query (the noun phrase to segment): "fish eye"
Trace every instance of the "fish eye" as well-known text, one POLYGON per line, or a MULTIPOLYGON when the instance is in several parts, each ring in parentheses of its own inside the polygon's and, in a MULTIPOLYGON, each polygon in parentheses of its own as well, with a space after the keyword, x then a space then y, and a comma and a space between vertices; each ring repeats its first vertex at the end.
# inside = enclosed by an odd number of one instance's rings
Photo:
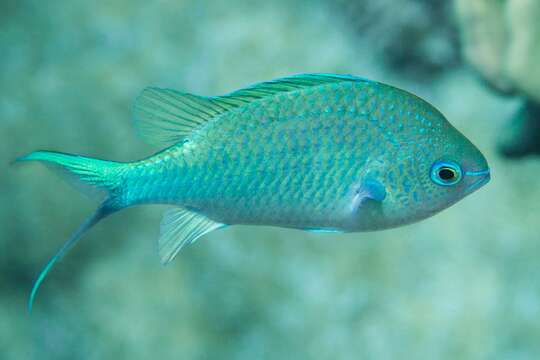
POLYGON ((432 166, 431 173, 431 178, 436 184, 444 186, 449 186, 457 184, 461 180, 462 176, 462 172, 460 167, 458 164, 451 162, 437 162, 432 166))

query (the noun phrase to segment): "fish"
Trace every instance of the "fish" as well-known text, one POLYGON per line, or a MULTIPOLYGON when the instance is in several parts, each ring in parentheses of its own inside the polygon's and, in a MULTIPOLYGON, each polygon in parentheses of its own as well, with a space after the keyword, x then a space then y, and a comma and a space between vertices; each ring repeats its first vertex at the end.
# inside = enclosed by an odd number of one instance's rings
POLYGON ((413 223, 427 218, 458 202, 490 181, 490 169, 483 154, 432 105, 407 91, 379 82, 350 75, 314 74, 294 75, 260 83, 220 96, 206 97, 164 88, 147 87, 136 99, 133 105, 135 127, 144 140, 163 149, 151 156, 132 162, 118 162, 52 151, 36 151, 19 158, 17 162, 38 161, 57 171, 84 192, 98 195, 100 202, 95 212, 85 220, 46 265, 34 283, 29 300, 30 312, 38 289, 49 271, 77 242, 86 231, 106 217, 128 207, 147 204, 168 204, 173 206, 164 213, 160 226, 159 255, 162 263, 166 264, 173 260, 180 250, 208 233, 233 225, 263 225, 297 229, 314 232, 358 232, 382 230, 413 223))

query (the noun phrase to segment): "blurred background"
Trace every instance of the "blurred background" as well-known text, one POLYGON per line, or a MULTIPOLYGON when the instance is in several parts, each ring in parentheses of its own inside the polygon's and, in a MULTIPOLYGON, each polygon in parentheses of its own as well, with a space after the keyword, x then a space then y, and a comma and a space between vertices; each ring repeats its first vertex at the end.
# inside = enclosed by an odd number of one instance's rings
POLYGON ((289 0, 263 1, 157 0, 64 1, 2 0, 0 4, 0 359, 7 359, 451 359, 538 359, 540 355, 540 160, 537 156, 540 146, 540 3, 534 0, 289 0), (167 267, 161 266, 157 254, 159 219, 166 207, 136 207, 120 213, 97 225, 52 272, 41 289, 32 317, 27 312, 26 303, 33 280, 49 258, 96 205, 39 165, 7 167, 10 160, 35 149, 58 150, 123 161, 134 160, 157 151, 136 137, 130 121, 132 100, 146 86, 172 87, 204 95, 217 95, 263 80, 303 72, 351 73, 402 87, 430 101, 486 155, 492 168, 492 183, 453 207, 423 222, 390 231, 341 235, 316 234, 278 228, 238 226, 215 232, 185 250, 167 267))

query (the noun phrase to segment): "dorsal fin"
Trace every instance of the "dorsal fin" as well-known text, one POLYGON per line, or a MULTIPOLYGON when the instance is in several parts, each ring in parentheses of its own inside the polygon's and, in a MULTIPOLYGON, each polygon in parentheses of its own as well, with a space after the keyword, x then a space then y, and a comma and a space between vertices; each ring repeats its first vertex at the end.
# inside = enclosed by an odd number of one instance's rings
POLYGON ((239 105, 280 93, 289 92, 301 89, 332 83, 345 82, 343 81, 354 82, 362 82, 369 81, 364 79, 350 75, 322 74, 300 74, 259 83, 253 85, 230 93, 218 98, 222 100, 239 105))
POLYGON ((231 107, 226 104, 220 104, 214 99, 176 91, 169 89, 162 89, 150 87, 144 90, 134 103, 134 115, 135 125, 139 133, 144 140, 152 144, 161 145, 170 145, 176 143, 189 134, 192 130, 196 128, 222 113, 228 111, 231 107))
POLYGON ((305 88, 326 84, 346 81, 353 82, 364 82, 368 80, 348 75, 320 74, 301 74, 260 83, 232 92, 223 96, 207 97, 190 94, 168 89, 161 89, 152 87, 146 88, 136 100, 134 104, 134 113, 135 125, 143 139, 150 143, 158 145, 170 145, 180 141, 192 131, 212 119, 235 108, 266 97, 273 96, 278 93, 289 92, 305 88))

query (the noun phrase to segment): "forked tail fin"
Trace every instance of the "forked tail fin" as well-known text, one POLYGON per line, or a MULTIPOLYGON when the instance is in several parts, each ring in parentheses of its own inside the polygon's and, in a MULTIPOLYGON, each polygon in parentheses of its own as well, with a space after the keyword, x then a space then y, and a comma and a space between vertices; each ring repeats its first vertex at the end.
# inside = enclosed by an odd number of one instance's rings
POLYGON ((97 193, 102 195, 102 202, 93 215, 86 219, 45 266, 34 283, 29 299, 28 308, 31 313, 37 291, 47 274, 54 265, 58 261, 74 246, 85 232, 102 219, 123 207, 120 198, 122 183, 122 175, 125 164, 80 156, 48 151, 37 151, 17 159, 16 162, 25 161, 40 161, 62 174, 70 182, 86 193, 97 193))

